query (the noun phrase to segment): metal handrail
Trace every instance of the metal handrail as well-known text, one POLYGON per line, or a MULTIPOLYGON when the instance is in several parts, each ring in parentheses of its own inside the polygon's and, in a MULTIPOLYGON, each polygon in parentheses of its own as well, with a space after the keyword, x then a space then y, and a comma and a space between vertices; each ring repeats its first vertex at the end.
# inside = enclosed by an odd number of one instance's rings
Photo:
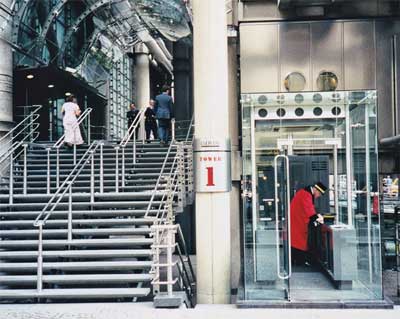
POLYGON ((7 141, 9 146, 0 156, 0 177, 3 177, 4 172, 8 167, 9 173, 9 204, 13 204, 14 190, 14 159, 18 158, 24 153, 23 182, 23 194, 26 195, 27 191, 27 149, 28 143, 36 140, 39 135, 38 129, 40 124, 36 122, 40 115, 36 113, 43 107, 38 105, 39 106, 34 106, 35 108, 29 116, 28 116, 13 129, 0 139, 0 143, 7 141), (5 162, 9 160, 9 165, 5 162))
MULTIPOLYGON (((193 115, 190 121, 190 122, 187 134, 185 140, 185 142, 189 142, 188 141, 192 127, 194 127, 194 115, 193 115)), ((193 138, 192 139, 193 141, 193 138)))
MULTIPOLYGON (((83 113, 79 116, 77 120, 77 124, 78 126, 82 123, 84 119, 88 118, 90 121, 90 115, 92 111, 92 108, 86 108, 83 113)), ((56 142, 53 146, 53 148, 58 148, 58 149, 63 145, 65 138, 65 132, 56 142)), ((90 122, 88 125, 88 131, 89 129, 88 135, 89 143, 90 145, 90 122)))
POLYGON ((132 136, 136 137, 136 130, 139 125, 144 117, 145 110, 140 110, 139 112, 130 126, 127 132, 121 141, 120 144, 121 147, 125 147, 132 137, 132 136))
MULTIPOLYGON (((144 118, 145 110, 140 110, 139 112, 128 129, 127 133, 125 135, 118 146, 121 148, 122 156, 122 170, 121 174, 122 182, 121 180, 122 187, 125 187, 125 166, 126 168, 125 150, 126 146, 133 136, 133 140, 132 161, 134 166, 136 163, 136 139, 137 141, 136 131, 140 124, 143 118, 144 118)), ((144 145, 144 138, 143 136, 142 142, 144 145)), ((117 188, 117 193, 118 191, 118 186, 117 188)), ((117 153, 117 148, 116 151, 117 153)))
POLYGON ((172 294, 172 288, 177 279, 172 279, 172 267, 178 265, 172 262, 172 246, 171 237, 177 233, 180 244, 173 244, 177 249, 178 256, 181 262, 182 269, 178 267, 179 277, 189 300, 192 306, 194 306, 194 290, 196 278, 183 235, 179 225, 173 225, 174 218, 173 205, 176 194, 178 194, 178 203, 180 199, 179 196, 182 196, 183 189, 178 189, 178 187, 186 187, 186 181, 179 180, 182 176, 186 176, 185 150, 189 137, 193 121, 193 118, 190 123, 189 131, 184 142, 177 142, 173 139, 169 147, 158 178, 146 211, 145 217, 149 217, 150 210, 153 205, 154 198, 159 191, 162 178, 167 178, 167 188, 163 192, 154 218, 153 227, 154 242, 153 249, 155 250, 152 271, 154 274, 154 278, 152 282, 155 294, 159 292, 160 285, 167 285, 168 295, 172 294), (170 169, 166 173, 166 165, 173 147, 177 147, 177 152, 173 159, 170 169), (162 249, 166 249, 167 255, 167 263, 162 265, 159 261, 159 256, 162 249), (160 267, 167 267, 167 282, 160 281, 160 267), (187 264, 182 256, 183 250, 187 264))
POLYGON ((15 139, 15 137, 20 135, 26 128, 24 127, 22 131, 18 132, 18 134, 14 136, 13 134, 23 125, 28 122, 30 123, 28 126, 33 124, 39 117, 40 115, 36 113, 43 107, 40 105, 35 105, 31 107, 36 107, 36 109, 31 112, 31 114, 22 121, 15 126, 14 128, 1 138, 0 139, 0 144, 10 136, 12 136, 12 139, 15 139))
MULTIPOLYGON (((153 190, 153 192, 146 210, 145 216, 143 217, 147 218, 152 207, 155 196, 157 192, 162 179, 163 179, 164 169, 165 171, 166 163, 168 162, 169 156, 171 152, 173 146, 175 146, 175 144, 173 143, 171 143, 167 151, 167 153, 163 162, 159 176, 158 176, 156 184, 153 190)), ((172 166, 173 168, 176 159, 176 155, 172 166)))
MULTIPOLYGON (((31 131, 26 135, 25 136, 23 140, 17 141, 12 144, 10 148, 8 148, 5 152, 0 155, 0 165, 1 165, 3 161, 7 159, 10 155, 12 153, 16 150, 22 145, 24 144, 28 144, 30 143, 25 140, 31 137, 32 137, 33 142, 39 135, 39 133, 35 131, 40 127, 39 123, 34 123, 33 122, 31 131)), ((20 155, 20 154, 16 156, 13 157, 16 157, 20 155)))
POLYGON ((90 200, 92 204, 94 201, 94 156, 97 149, 102 144, 96 141, 94 141, 71 172, 57 191, 51 198, 32 224, 39 229, 37 267, 37 288, 38 292, 41 292, 43 284, 43 228, 54 210, 64 197, 69 190, 69 198, 68 205, 69 203, 68 218, 68 241, 72 241, 72 188, 74 183, 90 159, 91 159, 91 189, 90 200), (47 211, 51 204, 52 205, 51 209, 47 211), (56 198, 58 198, 56 202, 56 198))
POLYGON ((41 224, 44 226, 46 222, 56 207, 62 199, 66 192, 72 184, 66 188, 60 196, 59 196, 65 186, 70 183, 74 183, 74 182, 81 172, 87 163, 89 159, 88 154, 93 151, 94 152, 96 151, 100 144, 98 141, 94 141, 89 147, 78 163, 74 167, 70 173, 66 178, 62 184, 48 202, 39 214, 35 220, 33 224, 36 228, 41 224), (42 217, 47 211, 47 214, 43 220, 41 220, 42 217), (48 213, 47 210, 52 203, 52 207, 48 213), (53 202, 57 197, 58 199, 54 204, 53 202), (41 223, 39 223, 40 219, 41 223))

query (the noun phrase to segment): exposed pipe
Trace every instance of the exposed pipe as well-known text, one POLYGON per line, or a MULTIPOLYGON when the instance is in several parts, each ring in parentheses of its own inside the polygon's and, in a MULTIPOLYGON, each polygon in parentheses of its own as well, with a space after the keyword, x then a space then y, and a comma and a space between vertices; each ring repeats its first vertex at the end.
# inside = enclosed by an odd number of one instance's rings
POLYGON ((380 141, 379 141, 381 146, 388 146, 393 144, 397 144, 400 143, 400 135, 398 135, 394 136, 380 139, 380 141))
POLYGON ((147 30, 142 30, 137 33, 138 37, 142 42, 146 44, 147 47, 156 60, 165 66, 168 71, 172 74, 173 72, 173 68, 172 64, 170 60, 164 52, 157 41, 153 38, 147 30))

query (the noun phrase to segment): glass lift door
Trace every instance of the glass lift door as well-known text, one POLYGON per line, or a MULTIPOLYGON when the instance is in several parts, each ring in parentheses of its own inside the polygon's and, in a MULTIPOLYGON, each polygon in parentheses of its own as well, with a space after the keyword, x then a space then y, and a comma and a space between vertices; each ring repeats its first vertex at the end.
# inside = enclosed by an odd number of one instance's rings
POLYGON ((372 91, 360 92, 336 92, 304 93, 302 112, 298 112, 298 100, 292 93, 275 95, 252 94, 243 97, 243 158, 244 264, 244 287, 242 299, 249 301, 290 302, 327 302, 382 301, 382 279, 380 259, 380 237, 378 205, 376 114, 376 93, 372 91), (320 180, 330 188, 329 193, 315 202, 317 211, 325 215, 326 225, 316 234, 314 252, 319 263, 310 268, 299 267, 292 264, 290 245, 290 227, 295 227, 290 222, 290 202, 297 190, 320 180))

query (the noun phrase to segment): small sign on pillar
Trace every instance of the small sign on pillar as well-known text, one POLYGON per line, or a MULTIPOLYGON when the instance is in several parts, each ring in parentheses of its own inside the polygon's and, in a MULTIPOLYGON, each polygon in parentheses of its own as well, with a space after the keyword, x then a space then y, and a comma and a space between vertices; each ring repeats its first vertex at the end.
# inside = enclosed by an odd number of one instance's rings
POLYGON ((230 140, 228 139, 223 141, 214 139, 195 139, 195 188, 196 192, 229 192, 231 189, 231 153, 230 140))

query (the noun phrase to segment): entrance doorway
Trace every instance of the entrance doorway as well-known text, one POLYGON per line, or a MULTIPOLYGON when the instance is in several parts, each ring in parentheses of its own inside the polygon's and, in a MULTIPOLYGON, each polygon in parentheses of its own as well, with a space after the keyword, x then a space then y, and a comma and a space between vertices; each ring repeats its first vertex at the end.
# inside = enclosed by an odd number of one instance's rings
POLYGON ((242 302, 266 302, 270 304, 311 303, 341 304, 357 302, 378 303, 383 300, 382 283, 377 162, 376 91, 333 92, 258 94, 246 94, 242 96, 243 106, 243 223, 244 245, 242 302), (316 211, 324 216, 325 223, 316 227, 310 226, 307 236, 309 256, 306 263, 296 263, 291 252, 291 227, 299 227, 290 221, 293 213, 289 205, 298 190, 321 181, 329 190, 325 195, 315 200, 316 211))

